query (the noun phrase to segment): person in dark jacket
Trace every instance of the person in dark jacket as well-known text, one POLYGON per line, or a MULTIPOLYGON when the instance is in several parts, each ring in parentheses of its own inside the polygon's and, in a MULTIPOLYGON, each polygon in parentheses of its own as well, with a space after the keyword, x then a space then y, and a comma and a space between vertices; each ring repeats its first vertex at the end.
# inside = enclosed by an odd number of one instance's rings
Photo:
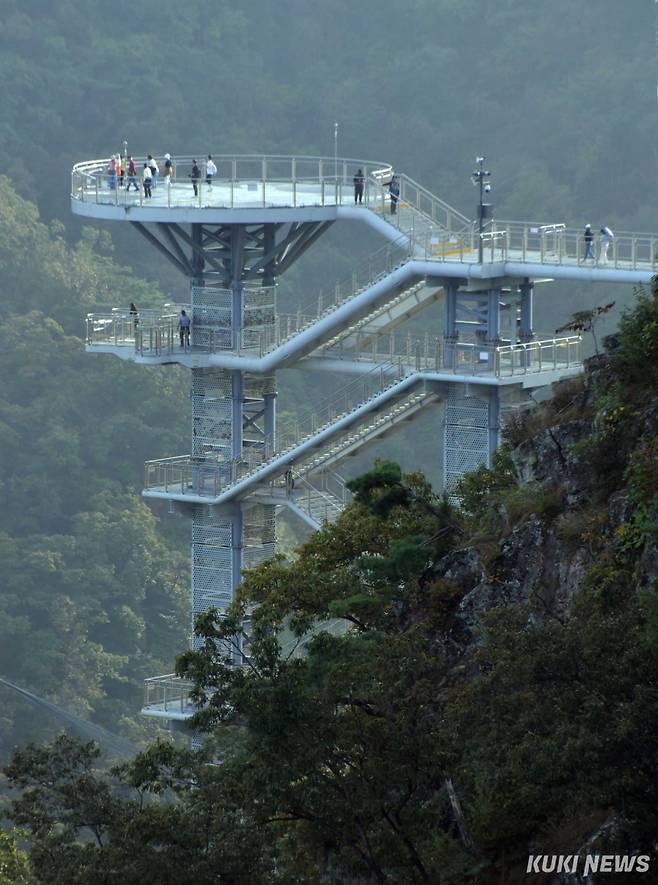
POLYGON ((180 346, 183 348, 190 345, 190 335, 191 319, 184 309, 182 309, 179 316, 178 323, 178 329, 180 337, 180 346))
POLYGON ((400 187, 398 178, 394 175, 389 183, 390 203, 390 210, 391 214, 395 214, 397 209, 397 205, 400 192, 400 187))
POLYGON ((193 159, 192 164, 192 169, 190 175, 192 182, 195 197, 198 195, 198 182, 201 177, 201 170, 198 164, 196 159, 193 159))
POLYGON ((595 257, 593 251, 593 246, 594 234, 590 224, 586 224, 585 227, 583 236, 585 248, 584 253, 583 260, 587 260, 588 257, 595 261, 595 257))
POLYGON ((126 191, 130 190, 131 186, 133 186, 135 191, 139 191, 136 178, 137 178, 137 172, 135 163, 134 159, 131 155, 128 160, 127 179, 128 181, 126 191))
POLYGON ((362 204, 363 200, 364 186, 364 175, 362 170, 360 167, 353 177, 354 191, 354 204, 362 204))

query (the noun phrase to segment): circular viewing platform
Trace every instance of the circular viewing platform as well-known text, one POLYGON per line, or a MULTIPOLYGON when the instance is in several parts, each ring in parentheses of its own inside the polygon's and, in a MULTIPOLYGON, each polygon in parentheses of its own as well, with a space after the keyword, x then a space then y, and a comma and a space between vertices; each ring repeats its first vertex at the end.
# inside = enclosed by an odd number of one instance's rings
POLYGON ((153 179, 150 198, 143 187, 143 172, 147 157, 135 157, 136 175, 130 179, 125 168, 121 177, 112 170, 110 158, 80 162, 73 167, 71 178, 71 205, 73 213, 89 217, 151 221, 225 220, 228 211, 242 210, 241 215, 263 209, 282 210, 284 220, 299 219, 301 213, 315 219, 335 217, 335 212, 322 211, 343 206, 354 206, 354 177, 360 169, 364 179, 363 203, 374 209, 379 202, 383 207, 388 198, 388 185, 393 174, 393 168, 387 163, 343 158, 276 156, 212 156, 218 172, 207 178, 206 155, 172 157, 173 169, 170 177, 164 175, 164 159, 156 157, 159 172, 153 179), (198 163, 200 177, 192 178, 193 159, 198 163))

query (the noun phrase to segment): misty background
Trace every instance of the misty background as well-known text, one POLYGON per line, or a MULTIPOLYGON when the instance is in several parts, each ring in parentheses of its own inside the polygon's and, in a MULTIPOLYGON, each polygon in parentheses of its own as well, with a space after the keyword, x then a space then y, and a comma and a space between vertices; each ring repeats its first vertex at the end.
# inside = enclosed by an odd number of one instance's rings
MULTIPOLYGON (((0 675, 140 743, 155 727, 139 717, 143 677, 169 671, 188 634, 189 524, 140 499, 143 460, 189 450, 189 373, 176 367, 143 368, 84 353, 84 315, 96 306, 187 299, 187 284, 125 224, 85 225, 69 211, 70 169, 75 162, 120 152, 125 138, 135 155, 276 154, 333 155, 334 122, 339 124, 338 156, 387 161, 472 218, 478 197, 469 180, 475 155, 486 154, 497 218, 611 227, 615 231, 656 232, 656 60, 654 2, 580 4, 567 0, 545 3, 505 0, 492 4, 467 0, 277 1, 160 3, 151 8, 119 0, 111 4, 68 0, 57 3, 0 0, 0 289, 5 319, 0 355, 0 675)), ((279 283, 280 304, 294 305, 334 286, 381 244, 371 233, 336 224, 279 283)), ((610 330, 634 296, 632 287, 554 283, 536 286, 535 328, 549 334, 575 311, 615 300, 602 328, 610 330)), ((407 437, 401 432, 376 450, 438 481, 437 413, 428 412, 407 437)), ((58 725, 0 687, 0 758, 16 744, 49 736, 58 725)), ((329 393, 333 380, 289 369, 279 374, 280 409, 302 408, 329 393)), ((353 461, 351 474, 368 464, 372 452, 353 461)), ((420 319, 440 326, 439 310, 420 319)))

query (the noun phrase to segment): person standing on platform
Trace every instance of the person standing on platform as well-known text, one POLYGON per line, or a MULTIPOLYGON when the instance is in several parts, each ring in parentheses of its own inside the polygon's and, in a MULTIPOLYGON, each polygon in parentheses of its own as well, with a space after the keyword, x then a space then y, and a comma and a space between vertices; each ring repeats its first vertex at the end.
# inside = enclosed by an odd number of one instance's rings
POLYGON ((614 239, 614 235, 610 228, 604 225, 600 230, 599 247, 599 263, 603 264, 607 264, 608 249, 614 239))
POLYGON ((164 177, 166 185, 170 187, 173 182, 174 167, 169 153, 165 153, 164 156, 165 163, 164 164, 164 177))
POLYGON ((126 193, 130 190, 132 184, 135 191, 139 190, 136 180, 137 174, 134 159, 131 155, 128 159, 127 176, 127 182, 126 193))
POLYGON ((143 183, 144 193, 145 198, 152 198, 152 183, 153 177, 151 169, 148 164, 149 163, 144 163, 143 171, 142 175, 143 179, 143 183))
POLYGON ((151 171, 151 181, 152 187, 154 190, 157 186, 157 177, 159 172, 159 168, 157 163, 153 155, 149 153, 147 156, 147 163, 151 171))
POLYGON ((114 190, 116 187, 117 176, 116 163, 116 158, 113 154, 109 161, 108 166, 106 171, 107 177, 107 184, 109 189, 114 190))
POLYGON ((190 345, 190 331, 191 321, 184 308, 182 309, 179 316, 178 325, 178 329, 180 337, 180 346, 183 348, 190 345))
POLYGON ((209 188, 212 188, 212 182, 213 178, 217 173, 217 168, 214 162, 213 163, 212 155, 208 154, 206 165, 206 183, 209 188))
POLYGON ((594 235, 590 224, 586 224, 585 227, 583 237, 585 247, 583 259, 584 261, 590 258, 595 261, 595 257, 593 251, 593 245, 594 235))
POLYGON ((135 303, 131 301, 129 309, 129 315, 133 322, 134 328, 136 331, 139 323, 139 318, 138 309, 135 303))
POLYGON ((353 178, 354 190, 354 204, 362 204, 363 200, 364 186, 364 175, 362 169, 359 168, 353 178))
POLYGON ((192 169, 190 175, 195 196, 198 196, 198 182, 201 177, 201 170, 195 158, 192 162, 192 169))
POLYGON ((400 185, 397 177, 394 174, 389 184, 390 202, 390 210, 391 214, 396 214, 398 200, 400 192, 400 185))

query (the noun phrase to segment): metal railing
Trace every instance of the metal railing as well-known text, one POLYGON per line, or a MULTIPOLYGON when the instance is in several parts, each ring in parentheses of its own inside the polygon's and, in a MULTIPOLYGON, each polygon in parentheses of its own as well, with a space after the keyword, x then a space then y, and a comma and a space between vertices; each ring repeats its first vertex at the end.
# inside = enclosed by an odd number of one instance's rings
MULTIPOLYGON (((393 270, 402 265, 409 255, 409 245, 406 237, 401 237, 373 253, 353 270, 349 276, 336 284, 331 292, 322 292, 299 307, 295 313, 272 316, 272 322, 243 326, 237 339, 237 352, 243 351, 262 356, 290 339, 385 277, 393 270)), ((181 348, 176 330, 180 309, 184 308, 193 319, 191 337, 193 349, 211 353, 234 350, 230 327, 204 330, 203 346, 195 345, 194 313, 189 305, 167 305, 160 311, 140 311, 137 316, 131 315, 128 309, 116 308, 108 312, 87 314, 87 345, 131 346, 141 355, 152 353, 156 355, 180 352, 181 348)))
MULTIPOLYGON (((173 174, 164 177, 164 161, 158 160, 160 171, 153 182, 151 199, 145 196, 142 177, 146 157, 134 157, 137 175, 129 181, 126 170, 120 178, 110 170, 110 158, 80 162, 73 167, 71 177, 71 198, 76 201, 119 206, 148 205, 172 208, 213 206, 229 208, 320 205, 349 205, 355 203, 353 176, 360 167, 364 176, 363 203, 375 209, 390 206, 389 184, 393 174, 391 164, 348 158, 243 155, 239 156, 212 155, 218 171, 207 184, 204 155, 197 157, 201 173, 198 179, 191 179, 193 156, 173 157, 173 174)), ((448 231, 460 231, 471 222, 457 210, 406 175, 399 173, 400 194, 397 202, 401 208, 410 208, 429 222, 448 231)))
MULTIPOLYGON (((456 375, 487 375, 506 377, 577 368, 581 366, 581 340, 579 336, 567 336, 511 345, 456 341, 434 341, 434 350, 423 355, 421 341, 412 341, 411 351, 379 365, 335 393, 313 410, 281 422, 276 439, 264 439, 258 449, 246 449, 238 459, 221 459, 215 454, 193 457, 187 455, 145 462, 145 489, 169 494, 214 497, 274 458, 280 458, 352 413, 355 421, 345 425, 319 454, 310 450, 308 468, 314 469, 315 461, 370 432, 368 404, 385 391, 396 386, 401 379, 419 372, 450 372, 456 375), (363 419, 364 428, 355 432, 353 425, 363 419)), ((425 394, 405 394, 406 399, 377 415, 374 424, 382 426, 405 410, 413 407, 425 394)))
POLYGON ((274 206, 339 205, 354 202, 353 176, 360 167, 364 175, 364 200, 368 202, 380 196, 392 174, 392 167, 385 163, 346 158, 262 155, 212 155, 217 171, 209 183, 206 179, 205 154, 197 158, 202 177, 191 179, 193 156, 172 157, 173 171, 170 176, 164 176, 164 161, 158 158, 159 172, 152 184, 152 198, 145 197, 142 175, 146 157, 135 157, 137 190, 131 185, 129 191, 127 172, 120 178, 110 172, 110 157, 79 163, 72 168, 71 197, 76 201, 118 206, 147 205, 174 208, 180 207, 209 206, 235 208, 274 206))
POLYGON ((318 522, 335 520, 352 498, 343 478, 333 470, 325 469, 313 475, 313 481, 298 471, 292 471, 295 483, 294 498, 296 504, 318 522))
POLYGON ((190 697, 194 684, 190 681, 182 679, 173 674, 147 678, 144 683, 144 708, 153 712, 183 714, 191 715, 196 711, 190 697))
POLYGON ((518 374, 528 374, 582 365, 581 336, 548 337, 521 343, 492 342, 443 338, 426 333, 421 336, 410 333, 360 331, 348 347, 341 342, 318 351, 315 356, 349 361, 382 363, 383 359, 402 367, 404 371, 448 371, 457 374, 506 376, 518 374))
POLYGON ((275 438, 263 437, 258 447, 246 448, 238 459, 230 459, 216 453, 193 457, 188 455, 146 461, 144 486, 146 490, 156 488, 165 493, 188 494, 215 497, 223 490, 274 458, 279 458, 338 421, 358 411, 383 392, 396 385, 402 376, 402 367, 386 363, 378 366, 338 390, 313 409, 287 419, 281 419, 275 438))
MULTIPOLYGON (((610 267, 624 269, 639 269, 654 270, 658 261, 658 235, 646 233, 617 232, 611 243, 600 236, 594 243, 594 258, 585 258, 585 242, 582 229, 568 228, 563 223, 543 224, 529 222, 497 221, 482 235, 484 262, 507 261, 553 265, 568 265, 578 267, 610 267)), ((428 257, 440 260, 472 262, 477 254, 477 232, 472 229, 459 237, 449 238, 436 237, 433 243, 428 245, 432 252, 428 257)))

